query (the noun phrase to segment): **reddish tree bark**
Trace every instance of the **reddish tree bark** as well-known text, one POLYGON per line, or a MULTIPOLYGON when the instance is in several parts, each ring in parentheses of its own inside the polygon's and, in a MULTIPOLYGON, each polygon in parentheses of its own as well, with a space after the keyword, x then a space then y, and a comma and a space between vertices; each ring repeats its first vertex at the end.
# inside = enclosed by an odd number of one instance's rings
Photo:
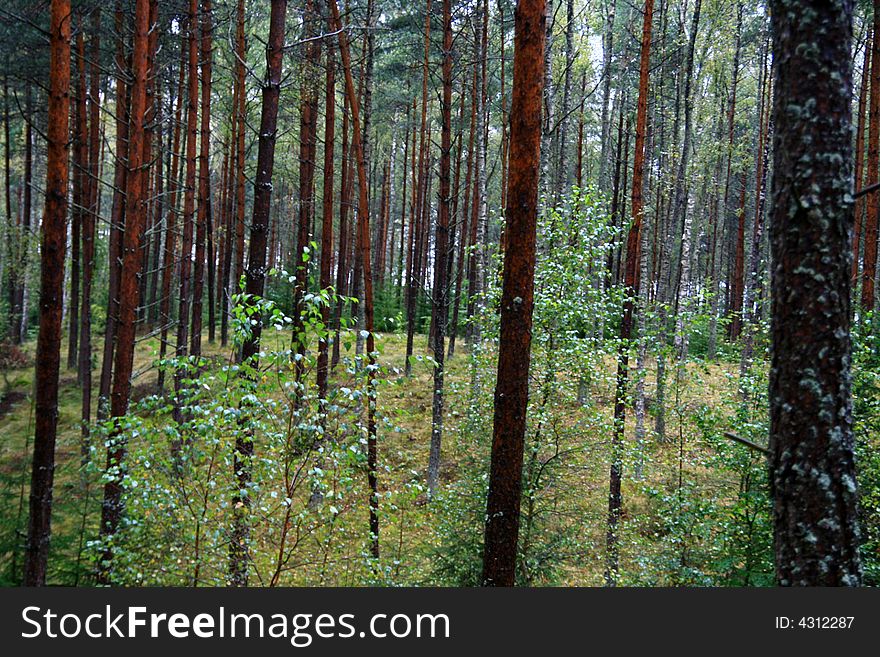
MULTIPOLYGON (((196 149, 198 134, 198 42, 197 38, 198 26, 198 0, 190 0, 188 21, 187 110, 186 128, 187 132, 186 145, 182 225, 182 236, 180 266, 179 303, 177 334, 175 356, 179 359, 186 358, 188 353, 188 336, 190 316, 193 255, 193 236, 195 219, 196 169, 197 160, 196 149)), ((175 410, 176 420, 180 420, 179 410, 181 390, 186 373, 183 367, 179 366, 175 372, 175 389, 176 395, 175 410)))
POLYGON ((109 400, 111 388, 118 316, 120 268, 122 244, 125 220, 125 194, 127 175, 129 117, 127 73, 128 69, 123 40, 125 23, 121 0, 117 0, 114 20, 116 33, 115 66, 117 73, 115 106, 116 132, 114 186, 110 223, 110 232, 108 254, 108 302, 99 390, 98 419, 105 418, 109 411, 109 400))
POLYGON ((370 235, 368 225, 367 171, 362 144, 358 99, 355 91, 351 67, 351 59, 347 37, 342 25, 336 0, 328 0, 332 21, 331 30, 338 33, 339 47, 345 77, 346 95, 351 118, 352 136, 352 145, 357 166, 359 194, 358 214, 360 250, 363 264, 365 329, 367 333, 366 346, 369 364, 368 377, 368 423, 367 452, 368 484, 370 489, 369 508, 370 547, 371 557, 379 559, 379 536, 377 460, 377 435, 375 385, 375 351, 373 289, 370 255, 370 235))
POLYGON ((632 222, 627 237, 624 282, 626 290, 620 333, 621 340, 617 361, 616 391, 614 413, 614 432, 612 442, 612 461, 610 470, 608 526, 606 538, 606 585, 616 586, 619 565, 618 528, 622 507, 621 483, 622 475, 622 447, 625 424, 629 363, 629 342, 632 337, 633 318, 640 285, 640 266, 643 211, 643 188, 649 71, 654 0, 645 0, 644 9, 640 61, 639 92, 637 106, 636 126, 631 199, 632 222))
POLYGON ((71 14, 69 0, 51 0, 49 33, 50 51, 46 200, 41 232, 41 272, 40 321, 35 368, 35 431, 24 580, 25 586, 45 586, 51 525, 55 460, 55 448, 58 414, 58 383, 62 326, 62 303, 65 252, 68 181, 68 139, 71 14))
MULTIPOLYGON (((237 8, 236 31, 236 57, 234 86, 236 102, 234 123, 236 144, 235 155, 235 165, 233 169, 236 173, 235 214, 234 230, 235 236, 235 261, 230 284, 231 294, 238 294, 239 284, 244 269, 245 197, 245 138, 246 116, 245 77, 246 69, 245 65, 246 49, 244 0, 239 0, 237 8)), ((225 345, 225 329, 222 339, 225 345)), ((224 322, 228 319, 224 313, 224 322)))
MULTIPOLYGON (((137 0, 135 7, 131 86, 129 140, 126 184, 125 212, 126 220, 122 249, 115 359, 110 413, 113 418, 122 418, 128 411, 135 343, 136 313, 138 302, 138 274, 141 269, 141 236, 145 219, 143 143, 148 59, 148 43, 150 8, 148 0, 137 0)), ((123 511, 123 481, 125 474, 126 442, 123 425, 117 420, 108 441, 107 456, 108 480, 105 484, 101 518, 100 535, 105 544, 98 571, 98 583, 109 584, 111 580, 113 555, 112 541, 121 523, 123 511)))
POLYGON ((545 0, 520 0, 516 8, 508 186, 506 216, 509 248, 504 257, 498 368, 494 408, 494 419, 482 579, 485 586, 511 586, 515 583, 522 477, 523 448, 526 423, 534 285, 535 251, 540 168, 542 98, 544 83, 543 69, 546 26, 545 0))

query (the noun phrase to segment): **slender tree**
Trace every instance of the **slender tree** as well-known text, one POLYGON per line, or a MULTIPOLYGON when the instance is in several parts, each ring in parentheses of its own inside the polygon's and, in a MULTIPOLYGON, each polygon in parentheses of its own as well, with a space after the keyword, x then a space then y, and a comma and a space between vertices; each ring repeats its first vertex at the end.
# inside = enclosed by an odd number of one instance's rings
POLYGON ((379 506, 378 484, 376 404, 375 389, 375 349, 373 289, 370 254, 370 235, 368 227, 369 210, 367 192, 368 184, 367 169, 363 148, 358 99, 354 85, 348 41, 335 0, 328 0, 332 22, 330 30, 338 33, 339 47, 345 79, 346 95, 352 130, 352 143, 357 171, 359 194, 358 217, 358 237, 364 272, 364 309, 365 323, 364 328, 367 332, 366 345, 368 360, 368 386, 367 423, 367 455, 368 483, 370 491, 369 504, 370 553, 373 558, 379 560, 379 506))
POLYGON ((205 270, 213 267, 206 262, 207 243, 209 238, 208 222, 211 214, 210 153, 210 123, 212 67, 212 11, 211 0, 202 0, 201 7, 200 65, 201 71, 201 118, 199 132, 199 155, 197 228, 193 282, 193 301, 190 343, 190 351, 193 356, 201 356, 201 342, 205 270))
POLYGON ((132 62, 132 74, 128 155, 125 204, 126 222, 122 247, 115 357, 110 411, 114 426, 107 444, 107 471, 110 475, 105 483, 101 518, 100 534, 105 543, 99 566, 98 581, 102 584, 109 584, 111 580, 113 555, 112 541, 121 523, 123 511, 123 483, 125 475, 126 441, 123 423, 119 420, 128 412, 134 356, 136 321, 136 312, 138 304, 138 275, 141 269, 141 235, 145 221, 146 207, 144 196, 145 176, 143 156, 144 118, 145 118, 150 6, 149 0, 137 0, 135 11, 132 62))
POLYGON ((643 218, 643 184, 644 178, 648 91, 654 0, 645 0, 643 15, 643 28, 641 44, 639 86, 636 117, 635 148, 633 168, 631 200, 632 221, 627 235, 624 282, 626 294, 620 331, 620 347, 618 352, 611 469, 610 467, 608 524, 606 540, 606 585, 616 586, 619 563, 618 533, 622 507, 621 483, 622 479, 622 447, 625 424, 629 367, 629 343, 632 338, 633 317, 640 287, 640 268, 643 218))
POLYGON ((435 494, 439 481, 441 446, 443 430, 445 357, 445 340, 448 311, 448 270, 447 266, 451 199, 451 141, 453 32, 451 0, 443 0, 443 42, 441 128, 441 140, 439 205, 435 236, 434 278, 432 290, 434 323, 433 346, 434 359, 432 409, 432 428, 427 481, 429 497, 435 494))
MULTIPOLYGON (((267 236, 271 206, 272 183, 277 133, 277 119, 281 80, 287 0, 272 0, 266 56, 267 67, 262 89, 262 105, 258 146, 257 175, 254 185, 254 198, 245 291, 249 299, 263 295, 265 287, 267 236)), ((239 431, 236 437, 233 468, 237 486, 232 500, 233 514, 233 528, 230 543, 230 583, 234 586, 247 586, 249 557, 249 519, 250 499, 246 492, 251 479, 251 461, 254 451, 252 438, 247 431, 239 431)), ((258 366, 261 324, 258 320, 242 348, 242 360, 255 370, 258 366)))
MULTIPOLYGON (((878 223, 880 223, 880 195, 873 193, 867 196, 864 241, 864 254, 862 272, 861 305, 865 311, 873 311, 875 300, 875 282, 878 248, 878 223)), ((870 77, 871 82, 870 89, 867 168, 868 185, 880 181, 880 39, 874 38, 872 46, 870 77)), ((873 0, 873 34, 880 35, 880 0, 873 0)))

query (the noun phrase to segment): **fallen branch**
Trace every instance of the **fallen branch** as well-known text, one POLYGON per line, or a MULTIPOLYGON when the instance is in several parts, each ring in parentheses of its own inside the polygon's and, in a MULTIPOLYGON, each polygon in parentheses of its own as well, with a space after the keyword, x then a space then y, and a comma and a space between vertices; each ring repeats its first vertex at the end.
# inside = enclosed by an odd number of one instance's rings
POLYGON ((741 437, 731 432, 724 432, 724 436, 734 441, 746 446, 767 456, 770 456, 770 450, 747 439, 741 437))

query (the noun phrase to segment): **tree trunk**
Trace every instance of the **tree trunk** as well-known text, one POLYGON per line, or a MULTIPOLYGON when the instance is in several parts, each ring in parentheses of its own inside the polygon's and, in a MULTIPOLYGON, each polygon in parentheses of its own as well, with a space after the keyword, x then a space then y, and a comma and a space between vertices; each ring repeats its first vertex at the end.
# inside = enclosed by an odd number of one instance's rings
POLYGON ((357 96, 355 91, 351 67, 351 60, 347 37, 343 29, 336 0, 328 0, 332 20, 331 31, 337 31, 345 78, 346 92, 352 127, 352 145, 357 165, 359 191, 358 220, 361 227, 359 231, 360 243, 364 273, 364 303, 365 324, 364 328, 367 332, 366 346, 369 364, 368 377, 368 409, 367 456, 368 484, 370 489, 369 508, 370 548, 371 558, 379 560, 379 527, 378 506, 379 502, 377 470, 377 446, 376 401, 374 384, 375 376, 375 351, 373 289, 371 272, 369 231, 368 226, 367 176, 361 137, 361 129, 357 96))
POLYGON ((645 0, 640 60, 639 91, 637 106, 634 161, 633 168, 631 200, 632 221, 627 238, 624 282, 626 294, 620 331, 620 345, 618 353, 611 464, 609 486, 609 506, 606 542, 606 567, 605 578, 607 586, 616 586, 619 567, 619 526, 622 509, 622 496, 621 492, 623 439, 625 427, 629 365, 629 343, 632 337, 633 316, 640 287, 640 264, 643 212, 643 187, 648 90, 654 0, 645 0))
POLYGON ((81 236, 84 211, 86 204, 87 139, 85 48, 81 17, 76 38, 76 56, 77 83, 74 100, 72 177, 73 181, 71 223, 71 269, 68 323, 68 342, 67 369, 74 369, 78 366, 79 334, 79 314, 81 269, 80 264, 81 236))
POLYGON ((69 0, 52 0, 50 10, 50 58, 46 200, 41 232, 41 277, 40 320, 35 369, 35 434, 33 454, 24 582, 24 586, 44 586, 46 582, 55 463, 55 448, 58 414, 58 383, 62 326, 61 312, 63 289, 68 188, 68 139, 71 14, 69 0))
POLYGON ((123 482, 125 474, 126 442, 122 418, 128 411, 135 343, 136 313, 138 302, 138 274, 141 268, 141 235, 145 221, 143 141, 146 98, 149 21, 149 0, 136 0, 132 61, 130 117, 125 207, 126 222, 121 253, 122 259, 119 286, 118 316, 113 380, 110 414, 116 420, 108 441, 107 460, 108 479, 104 487, 100 532, 104 550, 99 563, 98 582, 105 585, 111 582, 113 551, 112 541, 121 523, 123 511, 123 482))
POLYGON ((858 550, 857 499, 851 393, 850 285, 852 209, 851 52, 853 0, 819 3, 776 0, 771 3, 775 91, 773 103, 774 143, 773 209, 771 222, 772 274, 772 359, 770 371, 770 472, 773 503, 776 578, 779 585, 856 586, 862 582, 858 550))
MULTIPOLYGON (((873 311, 875 300, 875 279, 877 260, 878 221, 880 221, 880 195, 873 193, 867 196, 867 214, 865 222, 864 253, 862 276, 861 305, 864 311, 873 311)), ((867 176, 870 184, 877 182, 880 177, 880 39, 874 38, 872 46, 871 69, 870 111, 867 166, 867 176)), ((880 34, 880 0, 874 0, 873 34, 880 34)))
POLYGON ((522 479, 523 451, 528 401, 528 383, 534 286, 535 250, 541 151, 541 102, 544 82, 543 71, 546 24, 545 0, 520 0, 516 9, 508 185, 508 205, 506 212, 509 249, 505 252, 504 261, 498 368, 494 407, 494 424, 486 521, 482 580, 485 586, 512 586, 515 582, 522 479))
MULTIPOLYGON (((170 175, 168 184, 169 198, 166 221, 161 290, 160 314, 161 330, 159 361, 164 360, 168 343, 168 331, 172 324, 171 307, 171 288, 175 270, 176 256, 176 244, 179 186, 178 182, 181 154, 181 140, 182 110, 184 103, 184 87, 188 58, 185 34, 181 39, 181 52, 174 118, 170 175)), ((164 387, 165 368, 161 366, 158 373, 157 390, 161 395, 164 387)))
MULTIPOLYGON (((334 176, 335 102, 335 55, 332 46, 328 43, 326 60, 324 154, 323 203, 320 272, 320 290, 328 290, 331 285, 331 265, 333 246, 333 198, 334 176)), ((321 310, 324 335, 320 337, 317 367, 317 385, 319 399, 327 399, 327 394, 329 364, 328 360, 330 321, 330 308, 328 302, 322 304, 321 310)))
POLYGON ((125 194, 127 174, 129 116, 127 73, 128 69, 123 38, 125 23, 121 0, 117 0, 114 22, 117 37, 115 59, 115 67, 117 72, 115 105, 116 133, 114 188, 111 212, 108 254, 108 301, 99 389, 99 399, 97 413, 99 419, 106 418, 109 412, 109 403, 116 338, 119 300, 119 282, 121 269, 122 243, 125 221, 125 194))
MULTIPOLYGON (((277 133, 277 119, 281 81, 287 0, 272 0, 266 59, 266 77, 262 87, 262 105, 258 145, 257 174, 254 186, 254 198, 245 291, 249 298, 260 297, 264 294, 267 235, 271 205, 272 181, 277 133)), ((253 442, 247 431, 239 431, 236 437, 233 471, 237 482, 237 489, 232 498, 233 526, 230 542, 230 584, 234 586, 248 586, 250 495, 239 491, 247 491, 251 480, 251 462, 254 452, 253 442)), ((258 320, 242 349, 242 360, 255 370, 258 364, 262 322, 258 320)))
MULTIPOLYGON (((188 23, 187 105, 185 170, 184 183, 184 198, 182 220, 182 240, 180 264, 179 305, 175 355, 179 362, 188 356, 188 336, 190 316, 193 255, 193 234, 196 217, 195 208, 198 123, 198 90, 199 86, 198 71, 198 0, 190 0, 188 23)), ((178 362, 175 372, 175 420, 181 421, 180 410, 183 381, 188 376, 182 363, 178 362)))
POLYGON ((435 236, 435 249, 433 289, 434 337, 433 346, 434 358, 432 408, 432 428, 427 482, 429 497, 434 497, 439 482, 441 445, 443 431, 445 355, 445 339, 448 310, 447 278, 448 238, 451 200, 450 196, 451 160, 452 52, 453 33, 451 0, 443 0, 443 41, 441 131, 440 182, 438 215, 435 236))
POLYGON ((208 224, 211 211, 210 178, 210 124, 212 61, 212 11, 211 0, 202 0, 200 52, 201 82, 201 109, 199 166, 198 183, 199 184, 197 226, 193 283, 193 299, 190 347, 191 356, 201 356, 201 345, 204 281, 206 265, 206 249, 208 237, 208 224))
MULTIPOLYGON (((91 418, 92 372, 91 307, 91 296, 94 268, 95 238, 95 230, 98 219, 99 198, 101 191, 99 180, 101 151, 100 112, 100 55, 101 11, 97 7, 92 14, 91 57, 89 103, 90 114, 89 121, 89 145, 88 164, 89 168, 88 195, 88 208, 83 221, 82 234, 83 282, 79 353, 79 373, 82 398, 81 417, 83 438, 88 438, 91 418)), ((89 459, 89 451, 84 442, 83 463, 89 459)))

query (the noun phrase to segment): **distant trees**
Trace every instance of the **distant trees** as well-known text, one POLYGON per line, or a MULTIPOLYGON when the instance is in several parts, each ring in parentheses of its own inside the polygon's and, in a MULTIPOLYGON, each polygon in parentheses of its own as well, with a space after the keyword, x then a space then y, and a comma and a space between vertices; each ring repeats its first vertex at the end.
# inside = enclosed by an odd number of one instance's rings
POLYGON ((776 581, 781 585, 857 586, 861 583, 858 536, 851 391, 850 286, 850 243, 853 217, 851 116, 852 70, 851 55, 853 1, 845 0, 824 3, 775 0, 771 5, 775 82, 771 243, 773 256, 772 283, 772 357, 770 375, 770 466, 774 512, 776 581))

